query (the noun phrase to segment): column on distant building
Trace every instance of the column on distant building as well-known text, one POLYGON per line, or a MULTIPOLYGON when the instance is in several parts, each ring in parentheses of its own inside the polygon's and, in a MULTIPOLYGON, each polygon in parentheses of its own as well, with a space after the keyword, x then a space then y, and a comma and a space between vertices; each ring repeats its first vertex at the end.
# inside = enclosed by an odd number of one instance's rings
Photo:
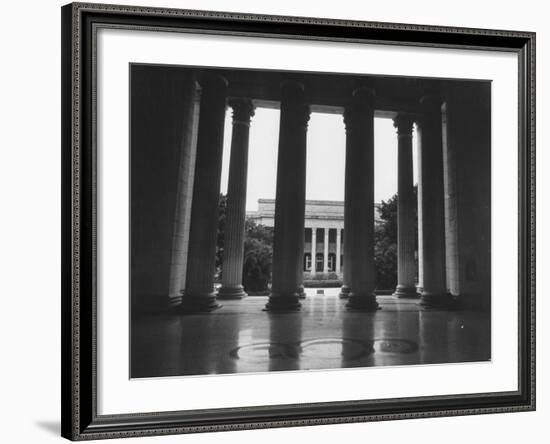
POLYGON ((190 229, 186 284, 181 306, 184 311, 191 312, 210 311, 218 307, 213 282, 216 269, 216 250, 218 219, 218 207, 222 162, 224 128, 226 105, 227 81, 217 74, 207 73, 201 77, 200 82, 202 91, 200 105, 192 205, 190 229))
POLYGON ((316 242, 317 242, 316 238, 316 234, 317 228, 313 227, 312 229, 311 256, 311 271, 314 275, 316 272, 316 242))
POLYGON ((336 254, 335 271, 336 273, 340 273, 340 267, 341 247, 341 232, 340 228, 336 228, 336 254))
POLYGON ((412 144, 412 133, 414 121, 409 115, 398 115, 394 120, 394 125, 397 129, 398 143, 398 192, 397 196, 398 204, 398 278, 394 295, 401 298, 417 297, 415 285, 416 267, 414 254, 415 250, 415 240, 416 236, 414 220, 415 201, 413 179, 412 144))
POLYGON ((441 99, 436 96, 428 96, 421 99, 422 111, 419 121, 421 160, 422 208, 422 229, 423 287, 421 295, 421 304, 428 306, 442 307, 450 304, 451 298, 447 291, 446 282, 446 270, 444 204, 443 153, 441 99))
POLYGON ((329 244, 329 228, 324 228, 324 253, 323 260, 324 258, 323 268, 323 272, 327 274, 329 270, 328 266, 329 244))
POLYGON ((246 296, 242 283, 246 204, 248 157, 250 120, 254 113, 254 107, 250 99, 233 99, 229 103, 233 110, 233 125, 228 183, 226 218, 222 272, 222 284, 218 291, 217 298, 222 299, 239 299, 246 296))
POLYGON ((294 81, 285 81, 281 89, 281 104, 276 193, 273 255, 272 278, 272 291, 266 307, 267 311, 285 311, 298 310, 300 306, 299 297, 297 293, 298 282, 296 273, 298 256, 296 247, 303 239, 305 212, 306 156, 307 126, 310 113, 309 105, 306 104, 303 85, 294 81))
POLYGON ((372 311, 378 308, 375 294, 374 251, 374 90, 363 87, 355 90, 350 103, 345 109, 344 116, 346 131, 345 204, 345 249, 349 256, 348 264, 351 268, 351 292, 346 306, 353 310, 372 311))

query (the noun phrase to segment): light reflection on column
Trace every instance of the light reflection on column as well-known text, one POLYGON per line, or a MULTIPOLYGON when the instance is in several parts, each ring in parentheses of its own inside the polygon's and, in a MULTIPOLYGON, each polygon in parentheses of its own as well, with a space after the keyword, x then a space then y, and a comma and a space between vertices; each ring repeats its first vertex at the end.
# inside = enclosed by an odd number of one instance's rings
POLYGON ((230 352, 239 346, 241 325, 241 321, 244 313, 232 313, 221 316, 216 316, 209 318, 209 327, 212 336, 209 343, 205 346, 209 349, 210 358, 212 363, 209 373, 214 374, 225 374, 238 372, 236 360, 231 357, 230 352))
POLYGON ((132 320, 131 370, 130 378, 134 378, 177 375, 181 373, 180 362, 181 358, 182 340, 180 333, 182 329, 180 316, 158 315, 137 318, 132 320))
POLYGON ((215 358, 220 349, 219 336, 218 331, 214 330, 216 316, 189 315, 181 318, 182 327, 179 332, 180 342, 180 347, 177 359, 174 359, 178 367, 178 374, 184 375, 199 374, 214 374, 217 366, 215 358))
POLYGON ((358 367, 369 367, 375 365, 375 357, 373 351, 373 341, 375 334, 375 324, 378 313, 374 312, 364 313, 351 313, 348 310, 343 317, 342 334, 341 368, 358 367))
POLYGON ((302 340, 302 315, 299 313, 289 313, 285 314, 271 314, 269 317, 269 340, 270 344, 268 348, 268 371, 298 370, 302 368, 300 360, 299 345, 302 340))
POLYGON ((419 362, 418 346, 419 338, 419 312, 415 309, 410 310, 398 310, 396 313, 396 332, 393 337, 396 341, 394 345, 396 364, 403 365, 418 364, 419 362))
POLYGON ((421 364, 429 364, 449 362, 448 359, 450 343, 449 342, 447 324, 448 314, 437 311, 419 311, 419 359, 421 364))

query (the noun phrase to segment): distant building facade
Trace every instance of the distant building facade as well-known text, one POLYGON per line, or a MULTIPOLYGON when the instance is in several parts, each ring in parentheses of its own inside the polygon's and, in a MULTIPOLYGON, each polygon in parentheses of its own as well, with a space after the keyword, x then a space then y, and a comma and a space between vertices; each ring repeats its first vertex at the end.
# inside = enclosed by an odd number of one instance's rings
MULTIPOLYGON (((305 223, 304 242, 303 269, 305 277, 320 273, 326 274, 335 272, 341 279, 343 267, 344 243, 344 201, 316 200, 307 200, 305 208, 305 223)), ((274 227, 275 206, 275 199, 258 199, 258 210, 247 212, 247 217, 260 225, 268 227, 274 227)), ((379 204, 375 204, 375 224, 380 223, 379 204)))

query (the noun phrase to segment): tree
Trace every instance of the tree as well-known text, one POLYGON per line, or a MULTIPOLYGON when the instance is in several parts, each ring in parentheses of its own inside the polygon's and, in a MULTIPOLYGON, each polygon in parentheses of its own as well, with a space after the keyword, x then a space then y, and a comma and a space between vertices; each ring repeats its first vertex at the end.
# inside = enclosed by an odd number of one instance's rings
POLYGON ((221 193, 220 193, 219 197, 218 206, 218 227, 217 232, 216 255, 216 278, 221 280, 223 259, 224 245, 224 239, 226 220, 227 196, 221 193))
MULTIPOLYGON (((265 227, 256 223, 250 219, 245 219, 245 226, 244 256, 243 271, 243 284, 246 291, 262 291, 267 290, 271 277, 272 252, 273 238, 273 228, 265 227)), ((216 279, 221 281, 223 270, 223 261, 225 238, 227 199, 226 195, 220 193, 218 204, 218 221, 216 251, 216 279)))
POLYGON ((243 267, 243 284, 245 291, 252 292, 264 291, 268 289, 268 285, 271 280, 271 273, 273 249, 273 228, 267 227, 256 223, 250 219, 246 219, 245 224, 244 260, 243 267))
MULTIPOLYGON (((397 212, 398 206, 397 193, 389 199, 381 202, 378 208, 379 214, 383 222, 375 227, 375 261, 376 287, 379 289, 393 289, 397 284, 397 252, 398 230, 398 219, 397 212)), ((415 203, 414 208, 414 229, 417 233, 417 207, 415 203)), ((416 203, 417 189, 415 185, 414 190, 414 200, 416 203)), ((417 248, 417 239, 415 242, 415 248, 417 248)))
POLYGON ((398 205, 397 200, 397 193, 390 198, 386 201, 382 200, 378 208, 379 215, 383 222, 382 226, 384 234, 388 241, 392 243, 397 243, 397 209, 398 205))
POLYGON ((375 228, 375 239, 374 252, 375 256, 374 260, 375 266, 375 284, 377 289, 390 289, 395 288, 397 281, 397 244, 391 240, 391 238, 386 232, 385 225, 377 225, 375 228))

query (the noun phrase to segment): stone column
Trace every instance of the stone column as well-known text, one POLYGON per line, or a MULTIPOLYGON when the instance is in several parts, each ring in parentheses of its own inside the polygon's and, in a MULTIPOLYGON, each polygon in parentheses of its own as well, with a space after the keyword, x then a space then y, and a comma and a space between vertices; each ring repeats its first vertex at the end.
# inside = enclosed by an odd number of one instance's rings
POLYGON ((417 297, 415 285, 416 267, 414 254, 415 250, 415 239, 416 235, 414 223, 415 198, 414 194, 413 177, 412 142, 413 118, 403 115, 398 115, 394 120, 394 125, 397 129, 398 143, 398 281, 394 295, 401 298, 417 297))
POLYGON ((336 256, 335 271, 336 273, 340 273, 340 267, 341 247, 341 231, 338 227, 336 230, 336 256))
POLYGON ((239 299, 246 296, 242 283, 246 205, 247 172, 248 160, 249 136, 250 120, 254 113, 254 108, 250 99, 233 99, 229 102, 233 110, 233 127, 231 145, 231 152, 228 185, 225 236, 223 262, 222 283, 217 295, 218 299, 239 299))
MULTIPOLYGON (((417 258, 418 266, 418 282, 416 287, 417 293, 421 294, 423 286, 423 267, 424 263, 423 258, 423 251, 422 244, 423 234, 422 229, 423 225, 422 208, 422 179, 421 181, 422 173, 421 148, 419 142, 417 153, 417 172, 418 176, 417 191, 417 214, 418 236, 418 254, 417 258)), ((420 130, 417 126, 417 135, 420 143, 420 130)))
POLYGON ((345 205, 345 248, 350 257, 348 263, 351 269, 351 291, 347 305, 349 309, 368 311, 376 310, 378 306, 374 292, 375 288, 374 259, 374 107, 374 90, 367 88, 359 88, 354 91, 350 104, 345 108, 344 119, 346 130, 345 205))
POLYGON ((224 127, 226 104, 227 82, 222 76, 208 73, 202 76, 200 83, 202 89, 199 118, 191 217, 188 256, 186 285, 182 298, 182 307, 184 311, 194 312, 199 311, 209 311, 218 307, 213 286, 215 272, 217 228, 218 224, 218 207, 222 161, 224 127))
POLYGON ((312 267, 312 273, 315 274, 316 272, 316 242, 317 242, 316 238, 316 234, 317 228, 312 228, 312 245, 311 249, 312 267))
MULTIPOLYGON (((444 189, 445 203, 446 271, 447 290, 454 297, 458 297, 460 293, 459 253, 458 248, 458 200, 456 174, 457 150, 456 144, 452 137, 454 128, 449 131, 449 127, 452 120, 454 105, 449 110, 449 102, 448 100, 442 105, 443 155, 444 189)), ((476 232, 481 233, 480 228, 476 232)), ((469 207, 474 211, 473 206, 469 207)))
POLYGON ((324 273, 328 273, 328 264, 329 244, 329 228, 324 228, 324 262, 323 271, 324 273))
POLYGON ((447 292, 446 283, 444 200, 442 129, 441 99, 431 96, 422 98, 421 103, 423 108, 419 123, 421 159, 422 209, 422 231, 423 287, 420 300, 423 305, 440 307, 448 305, 451 299, 447 292))
POLYGON ((305 210, 306 158, 307 123, 311 111, 305 101, 303 85, 293 81, 288 81, 282 84, 276 194, 272 278, 272 291, 265 310, 272 311, 285 311, 298 310, 300 306, 299 297, 297 293, 298 282, 296 276, 298 255, 296 250, 303 237, 305 210))

